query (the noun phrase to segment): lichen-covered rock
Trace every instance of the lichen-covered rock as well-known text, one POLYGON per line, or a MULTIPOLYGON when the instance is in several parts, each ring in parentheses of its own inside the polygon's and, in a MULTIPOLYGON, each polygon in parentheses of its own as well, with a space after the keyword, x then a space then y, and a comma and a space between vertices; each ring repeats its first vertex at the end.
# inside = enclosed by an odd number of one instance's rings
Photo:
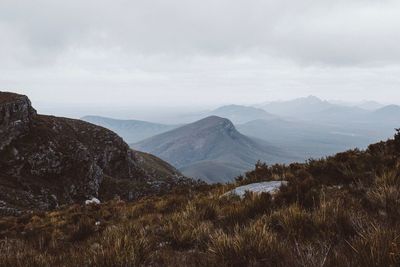
POLYGON ((266 182, 262 182, 249 184, 237 187, 221 196, 224 196, 222 197, 229 196, 240 196, 238 197, 242 198, 245 196, 246 192, 254 193, 255 194, 268 193, 273 194, 279 191, 279 190, 282 186, 286 186, 288 182, 286 181, 270 181, 266 182))
POLYGON ((0 201, 7 203, 7 207, 14 208, 50 209, 62 204, 77 202, 81 203, 86 199, 103 194, 102 199, 118 195, 127 199, 133 195, 137 197, 145 193, 160 189, 153 185, 154 181, 162 181, 172 184, 179 180, 180 173, 167 164, 163 164, 165 177, 154 171, 152 166, 143 161, 143 157, 138 157, 118 135, 106 129, 83 121, 36 114, 28 98, 17 94, 0 92, 0 201))
POLYGON ((85 201, 85 205, 99 205, 101 203, 100 200, 94 197, 85 201))

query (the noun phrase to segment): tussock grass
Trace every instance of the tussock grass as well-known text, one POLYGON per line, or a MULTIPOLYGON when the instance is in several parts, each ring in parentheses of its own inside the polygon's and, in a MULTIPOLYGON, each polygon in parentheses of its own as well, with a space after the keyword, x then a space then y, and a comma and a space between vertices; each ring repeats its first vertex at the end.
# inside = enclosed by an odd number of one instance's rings
POLYGON ((161 196, 146 197, 130 204, 115 200, 96 206, 86 206, 74 205, 49 212, 35 212, 16 217, 0 217, 0 266, 308 266, 400 266, 400 135, 396 135, 395 139, 370 146, 366 151, 353 150, 320 160, 311 160, 305 164, 277 165, 270 166, 258 162, 255 169, 238 178, 236 184, 192 187, 161 196), (266 194, 246 194, 244 199, 233 197, 220 197, 228 190, 247 183, 286 179, 289 183, 273 196, 266 194))

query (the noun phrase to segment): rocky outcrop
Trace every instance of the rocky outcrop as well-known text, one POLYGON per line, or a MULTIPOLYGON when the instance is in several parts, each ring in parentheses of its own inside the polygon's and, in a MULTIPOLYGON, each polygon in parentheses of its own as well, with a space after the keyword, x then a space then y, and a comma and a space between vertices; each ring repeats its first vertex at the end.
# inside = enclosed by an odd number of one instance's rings
POLYGON ((145 165, 120 137, 107 129, 78 120, 40 115, 33 109, 29 100, 26 96, 0 92, 0 199, 1 203, 7 203, 7 209, 12 208, 51 209, 63 204, 78 202, 82 202, 93 197, 103 198, 110 198, 117 194, 126 198, 133 195, 137 198, 143 192, 150 192, 160 190, 152 185, 156 181, 172 184, 180 180, 180 173, 170 166, 170 171, 163 177, 152 175, 154 171, 151 166, 145 165))
POLYGON ((279 191, 282 186, 287 186, 288 182, 286 181, 270 181, 266 182, 262 182, 249 184, 237 187, 230 191, 222 195, 222 197, 227 196, 239 196, 240 198, 244 198, 247 192, 258 195, 264 193, 268 193, 272 195, 273 195, 279 191))
POLYGON ((6 146, 16 138, 28 132, 31 126, 32 118, 36 116, 36 111, 32 108, 31 103, 28 97, 11 93, 1 93, 0 98, 0 150, 6 146))

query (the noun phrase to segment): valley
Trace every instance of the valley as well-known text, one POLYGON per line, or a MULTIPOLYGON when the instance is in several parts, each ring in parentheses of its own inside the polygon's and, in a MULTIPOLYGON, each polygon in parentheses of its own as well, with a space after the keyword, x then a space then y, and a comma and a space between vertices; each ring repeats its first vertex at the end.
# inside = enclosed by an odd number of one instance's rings
POLYGON ((310 159, 316 159, 354 148, 365 149, 369 144, 389 138, 400 123, 400 106, 390 105, 385 106, 378 103, 360 103, 359 106, 322 100, 314 96, 310 96, 287 101, 273 102, 251 106, 231 105, 223 106, 213 110, 201 112, 196 115, 182 115, 183 120, 177 125, 162 124, 139 121, 120 120, 98 117, 84 117, 83 119, 113 130, 124 138, 133 148, 154 154, 176 167, 186 176, 202 180, 208 183, 228 182, 238 175, 242 174, 259 160, 270 164, 279 163, 304 162, 310 159), (209 123, 212 119, 217 117, 221 120, 225 119, 234 134, 229 134, 227 129, 222 129, 218 123, 209 123), (188 118, 195 121, 187 123, 188 118))

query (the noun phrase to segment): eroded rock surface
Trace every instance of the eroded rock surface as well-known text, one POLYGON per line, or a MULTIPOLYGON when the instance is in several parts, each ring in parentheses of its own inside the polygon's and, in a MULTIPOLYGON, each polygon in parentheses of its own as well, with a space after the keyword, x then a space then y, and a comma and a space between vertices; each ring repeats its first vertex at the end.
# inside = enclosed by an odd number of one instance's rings
POLYGON ((50 209, 62 204, 66 204, 96 197, 100 198, 110 198, 116 195, 126 198, 133 198, 152 191, 163 190, 163 186, 153 186, 154 182, 173 184, 182 179, 181 174, 172 167, 158 159, 151 166, 143 163, 143 158, 129 148, 127 144, 116 134, 104 128, 83 121, 37 114, 28 97, 11 93, 0 92, 0 200, 2 204, 0 210, 25 208, 40 209, 50 209), (162 173, 154 175, 157 164, 161 164, 164 168, 162 173))

